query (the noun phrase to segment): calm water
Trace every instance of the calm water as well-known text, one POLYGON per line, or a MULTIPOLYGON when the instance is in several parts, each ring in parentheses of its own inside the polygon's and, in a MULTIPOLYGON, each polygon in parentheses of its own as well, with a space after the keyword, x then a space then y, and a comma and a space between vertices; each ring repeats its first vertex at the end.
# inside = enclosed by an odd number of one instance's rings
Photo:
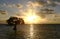
POLYGON ((0 25, 0 39, 60 39, 60 25, 58 24, 36 24, 32 25, 17 25, 17 29, 16 33, 14 32, 13 27, 13 26, 0 25))

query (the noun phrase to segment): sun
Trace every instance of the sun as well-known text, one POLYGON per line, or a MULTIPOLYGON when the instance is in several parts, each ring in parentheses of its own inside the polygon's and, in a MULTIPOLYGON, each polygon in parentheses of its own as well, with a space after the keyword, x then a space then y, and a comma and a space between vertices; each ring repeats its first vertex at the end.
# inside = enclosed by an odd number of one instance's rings
POLYGON ((24 20, 26 24, 36 24, 41 22, 42 20, 43 19, 39 16, 34 8, 28 7, 25 11, 21 12, 23 13, 23 17, 22 17, 24 20))
POLYGON ((25 22, 28 24, 33 24, 38 23, 41 18, 37 15, 35 14, 30 13, 32 14, 27 14, 24 18, 25 22))
POLYGON ((33 22, 33 20, 37 17, 32 15, 31 16, 27 16, 27 18, 26 18, 29 22, 33 22))
POLYGON ((29 9, 28 8, 26 12, 24 12, 24 17, 23 18, 26 24, 35 24, 39 22, 40 19, 41 21, 41 17, 37 15, 35 10, 30 8, 29 9))

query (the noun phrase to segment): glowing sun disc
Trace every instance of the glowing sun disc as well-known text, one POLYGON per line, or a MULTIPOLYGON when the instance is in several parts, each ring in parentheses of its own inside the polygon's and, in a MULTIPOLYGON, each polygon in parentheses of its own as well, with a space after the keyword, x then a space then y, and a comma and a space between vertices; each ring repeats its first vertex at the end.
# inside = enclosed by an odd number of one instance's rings
POLYGON ((36 23, 40 20, 38 19, 42 19, 38 16, 33 14, 34 15, 29 15, 25 16, 25 19, 24 19, 27 23, 31 24, 36 23))
POLYGON ((27 16, 27 18, 26 19, 31 22, 37 17, 35 16, 27 16))

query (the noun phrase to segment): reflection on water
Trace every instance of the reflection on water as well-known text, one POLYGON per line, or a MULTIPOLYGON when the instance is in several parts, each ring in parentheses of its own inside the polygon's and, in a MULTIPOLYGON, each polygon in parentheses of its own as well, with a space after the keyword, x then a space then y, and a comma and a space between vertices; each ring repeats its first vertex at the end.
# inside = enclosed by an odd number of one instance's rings
POLYGON ((60 39, 60 32, 59 29, 60 31, 59 25, 17 25, 17 38, 15 39, 60 39))
POLYGON ((13 29, 13 26, 9 26, 3 25, 1 23, 0 28, 0 39, 60 39, 60 24, 40 24, 28 25, 17 25, 17 32, 15 33, 13 29))
POLYGON ((33 38, 33 32, 34 34, 33 29, 33 25, 30 25, 30 37, 33 38))
POLYGON ((17 35, 18 33, 17 37, 19 38, 22 37, 20 38, 29 39, 33 39, 34 34, 33 36, 34 33, 34 29, 33 25, 18 25, 17 28, 17 35), (19 36, 20 36, 21 37, 19 37, 19 36))

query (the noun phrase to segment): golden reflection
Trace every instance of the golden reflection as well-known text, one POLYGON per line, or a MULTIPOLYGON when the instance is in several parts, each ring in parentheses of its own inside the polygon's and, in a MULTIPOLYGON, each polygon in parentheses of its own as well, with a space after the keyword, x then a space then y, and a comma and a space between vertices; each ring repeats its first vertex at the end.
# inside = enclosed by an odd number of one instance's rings
POLYGON ((33 25, 31 25, 30 28, 30 35, 32 39, 33 37, 33 32, 34 34, 33 29, 33 25))

